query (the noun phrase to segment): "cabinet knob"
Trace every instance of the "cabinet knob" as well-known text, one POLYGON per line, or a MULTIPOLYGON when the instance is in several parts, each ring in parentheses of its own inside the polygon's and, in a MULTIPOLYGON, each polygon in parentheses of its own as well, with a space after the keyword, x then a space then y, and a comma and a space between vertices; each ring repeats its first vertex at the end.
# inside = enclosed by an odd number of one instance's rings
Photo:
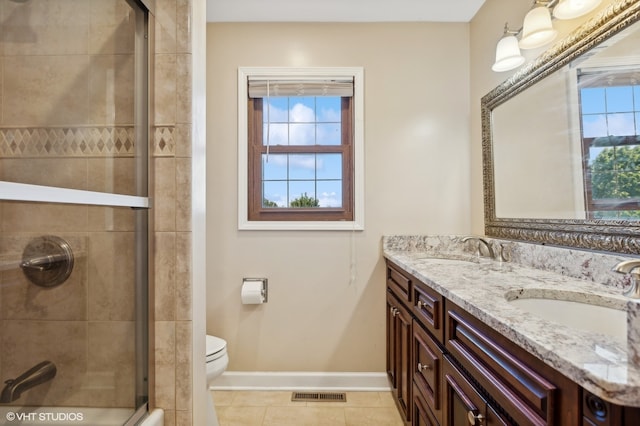
POLYGON ((469 424, 473 426, 477 425, 481 425, 484 418, 485 417, 478 413, 477 414, 477 410, 472 410, 468 412, 468 418, 469 424))
POLYGON ((421 301, 418 301, 417 304, 418 308, 421 309, 426 305, 421 301))
POLYGON ((432 366, 427 364, 423 364, 419 362, 417 366, 418 371, 423 372, 421 371, 431 370, 432 368, 432 366))
POLYGON ((393 307, 391 309, 391 313, 394 317, 398 315, 399 314, 399 310, 397 308, 393 307))

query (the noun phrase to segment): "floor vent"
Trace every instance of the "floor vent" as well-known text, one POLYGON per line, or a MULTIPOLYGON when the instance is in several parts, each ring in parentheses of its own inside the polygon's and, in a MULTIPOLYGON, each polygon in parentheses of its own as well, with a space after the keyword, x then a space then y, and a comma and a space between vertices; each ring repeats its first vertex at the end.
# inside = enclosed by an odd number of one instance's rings
POLYGON ((292 401, 319 402, 346 402, 346 393, 324 392, 292 392, 292 401))

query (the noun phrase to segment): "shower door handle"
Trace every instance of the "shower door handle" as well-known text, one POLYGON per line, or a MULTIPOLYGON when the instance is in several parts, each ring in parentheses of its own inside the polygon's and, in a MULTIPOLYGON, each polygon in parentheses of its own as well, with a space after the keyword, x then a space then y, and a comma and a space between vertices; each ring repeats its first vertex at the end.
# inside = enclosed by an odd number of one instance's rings
POLYGON ((22 261, 20 265, 21 268, 36 269, 34 270, 43 271, 55 267, 57 263, 61 262, 65 262, 69 260, 69 256, 65 254, 55 254, 53 255, 48 255, 36 257, 26 260, 22 261))

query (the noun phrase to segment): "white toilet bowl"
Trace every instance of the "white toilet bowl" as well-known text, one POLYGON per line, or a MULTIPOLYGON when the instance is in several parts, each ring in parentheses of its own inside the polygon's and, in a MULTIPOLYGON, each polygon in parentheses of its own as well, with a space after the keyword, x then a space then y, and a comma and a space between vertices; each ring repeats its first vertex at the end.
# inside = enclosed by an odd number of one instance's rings
POLYGON ((206 335, 206 363, 207 385, 207 399, 208 403, 207 414, 207 426, 219 426, 214 404, 208 390, 213 380, 222 374, 226 370, 229 359, 227 353, 227 344, 225 340, 211 335, 206 335))

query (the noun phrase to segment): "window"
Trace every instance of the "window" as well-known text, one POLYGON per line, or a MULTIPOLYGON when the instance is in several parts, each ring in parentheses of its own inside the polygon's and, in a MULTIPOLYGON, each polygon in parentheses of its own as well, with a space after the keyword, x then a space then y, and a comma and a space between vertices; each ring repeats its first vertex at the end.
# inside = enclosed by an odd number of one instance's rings
POLYGON ((362 229, 363 219, 362 68, 308 69, 240 68, 239 76, 239 229, 362 229))
POLYGON ((578 78, 580 101, 583 150, 583 166, 585 173, 585 195, 590 219, 640 219, 640 85, 633 73, 623 70, 607 69, 579 72, 578 78))

